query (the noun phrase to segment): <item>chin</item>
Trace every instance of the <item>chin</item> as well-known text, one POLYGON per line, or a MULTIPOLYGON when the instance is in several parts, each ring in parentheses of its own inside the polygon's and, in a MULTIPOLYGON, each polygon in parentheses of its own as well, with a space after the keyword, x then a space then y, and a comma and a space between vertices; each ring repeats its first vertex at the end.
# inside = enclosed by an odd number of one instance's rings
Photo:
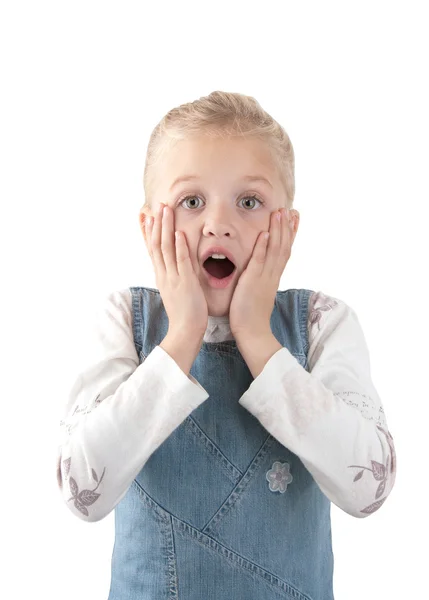
POLYGON ((208 302, 208 312, 209 316, 218 317, 225 317, 229 316, 229 313, 230 303, 228 300, 227 306, 220 302, 208 302))
POLYGON ((233 282, 233 286, 227 289, 221 290, 216 290, 209 288, 205 291, 205 295, 208 307, 208 312, 209 316, 222 317, 228 317, 232 298, 237 282, 233 282))

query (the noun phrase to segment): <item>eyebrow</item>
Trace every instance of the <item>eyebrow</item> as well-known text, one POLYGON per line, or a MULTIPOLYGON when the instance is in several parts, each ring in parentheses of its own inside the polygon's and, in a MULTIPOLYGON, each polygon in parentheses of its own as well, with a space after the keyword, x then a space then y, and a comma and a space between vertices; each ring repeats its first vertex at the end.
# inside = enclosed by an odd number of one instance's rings
MULTIPOLYGON (((185 181, 197 180, 201 178, 196 175, 186 175, 176 179, 170 187, 170 191, 178 184, 185 181)), ((243 181, 253 181, 251 182, 260 181, 268 184, 272 189, 273 187, 269 180, 262 176, 257 175, 255 176, 249 175, 242 178, 243 181)))

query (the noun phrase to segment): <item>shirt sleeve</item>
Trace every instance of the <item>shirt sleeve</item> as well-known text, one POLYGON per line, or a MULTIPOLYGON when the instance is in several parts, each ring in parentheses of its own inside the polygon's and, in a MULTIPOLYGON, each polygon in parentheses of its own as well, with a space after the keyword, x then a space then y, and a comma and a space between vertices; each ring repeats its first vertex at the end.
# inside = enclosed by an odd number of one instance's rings
POLYGON ((56 464, 58 485, 64 501, 73 514, 85 521, 98 521, 108 515, 125 495, 132 482, 151 455, 191 412, 210 396, 191 375, 185 375, 168 353, 157 345, 140 365, 132 332, 131 296, 128 288, 110 293, 97 314, 94 330, 89 338, 91 360, 88 365, 74 380, 60 422, 56 464))
POLYGON ((389 431, 381 401, 371 379, 369 353, 362 329, 354 310, 342 301, 319 292, 313 292, 309 305, 308 328, 309 338, 308 371, 301 366, 287 348, 282 348, 268 360, 263 370, 240 399, 240 403, 255 416, 273 437, 299 457, 325 495, 336 505, 350 515, 361 518, 370 515, 380 508, 392 490, 396 475, 396 457, 393 439, 389 431))

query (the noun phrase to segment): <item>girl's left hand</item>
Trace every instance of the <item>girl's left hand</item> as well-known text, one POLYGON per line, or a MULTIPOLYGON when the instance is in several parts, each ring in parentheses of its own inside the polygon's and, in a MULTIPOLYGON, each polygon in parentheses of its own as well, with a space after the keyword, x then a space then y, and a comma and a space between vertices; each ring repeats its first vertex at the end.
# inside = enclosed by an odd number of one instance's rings
POLYGON ((275 299, 281 276, 290 257, 293 240, 293 219, 288 209, 280 209, 285 212, 281 215, 280 221, 276 218, 280 211, 274 211, 271 215, 270 235, 268 240, 264 239, 265 232, 261 232, 256 241, 251 258, 246 268, 240 276, 231 301, 229 315, 231 332, 236 337, 245 335, 250 336, 271 333, 270 321, 275 299))

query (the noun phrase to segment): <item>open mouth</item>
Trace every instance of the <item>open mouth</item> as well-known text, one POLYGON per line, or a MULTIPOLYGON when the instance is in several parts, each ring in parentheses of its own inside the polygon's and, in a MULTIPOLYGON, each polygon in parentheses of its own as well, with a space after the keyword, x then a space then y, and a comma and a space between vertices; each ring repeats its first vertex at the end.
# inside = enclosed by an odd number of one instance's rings
POLYGON ((232 274, 236 267, 228 258, 222 259, 217 259, 210 257, 203 263, 204 269, 212 276, 218 279, 222 279, 232 274))

